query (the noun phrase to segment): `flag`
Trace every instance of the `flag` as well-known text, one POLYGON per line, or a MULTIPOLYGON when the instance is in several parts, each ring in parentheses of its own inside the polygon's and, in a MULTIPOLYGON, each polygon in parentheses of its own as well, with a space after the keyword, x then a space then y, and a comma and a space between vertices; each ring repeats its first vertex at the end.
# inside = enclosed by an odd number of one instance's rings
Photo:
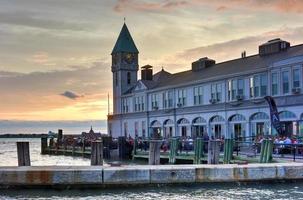
POLYGON ((270 115, 272 127, 276 129, 276 130, 279 134, 280 136, 282 132, 281 125, 279 117, 279 115, 276 104, 274 100, 271 96, 267 96, 265 97, 264 97, 267 102, 269 105, 270 111, 270 115))

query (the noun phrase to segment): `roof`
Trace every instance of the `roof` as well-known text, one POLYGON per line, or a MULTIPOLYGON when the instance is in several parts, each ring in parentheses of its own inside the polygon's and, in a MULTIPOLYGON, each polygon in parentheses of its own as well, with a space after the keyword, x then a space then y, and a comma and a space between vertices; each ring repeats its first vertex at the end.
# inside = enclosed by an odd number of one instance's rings
POLYGON ((135 44, 127 27, 125 23, 124 23, 118 38, 113 49, 111 54, 116 53, 126 52, 133 53, 139 53, 139 52, 135 44))
POLYGON ((229 75, 248 72, 255 70, 266 68, 275 62, 279 61, 293 57, 303 55, 303 44, 299 45, 293 46, 284 51, 269 55, 264 56, 260 56, 259 54, 246 57, 218 63, 210 67, 197 71, 189 70, 173 74, 164 79, 159 80, 157 84, 154 88, 167 87, 171 86, 180 85, 196 81, 224 75, 229 75))
POLYGON ((153 75, 153 81, 158 82, 163 81, 161 80, 165 80, 171 76, 172 74, 166 71, 162 68, 162 70, 153 75))

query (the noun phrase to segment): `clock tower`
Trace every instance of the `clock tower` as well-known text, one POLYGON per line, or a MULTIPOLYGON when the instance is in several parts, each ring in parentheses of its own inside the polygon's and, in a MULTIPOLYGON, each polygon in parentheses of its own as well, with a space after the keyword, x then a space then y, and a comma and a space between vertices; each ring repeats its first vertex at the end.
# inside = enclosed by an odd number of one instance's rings
POLYGON ((131 88, 135 85, 137 81, 138 63, 138 54, 139 52, 133 40, 125 23, 124 23, 118 38, 114 47, 111 54, 112 56, 112 65, 111 69, 113 76, 113 110, 114 114, 118 114, 122 112, 121 105, 122 101, 121 100, 121 96, 127 92, 131 88))

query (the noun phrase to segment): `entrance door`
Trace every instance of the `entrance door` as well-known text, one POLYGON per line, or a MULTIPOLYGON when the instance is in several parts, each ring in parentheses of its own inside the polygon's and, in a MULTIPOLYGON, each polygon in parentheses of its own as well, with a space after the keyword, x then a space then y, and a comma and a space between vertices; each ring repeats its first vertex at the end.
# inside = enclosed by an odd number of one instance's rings
POLYGON ((264 134, 264 122, 257 122, 256 125, 256 130, 257 128, 256 132, 257 136, 261 136, 259 135, 263 136, 264 134))
POLYGON ((181 135, 182 137, 186 137, 187 135, 187 133, 186 126, 182 126, 181 129, 181 135))
POLYGON ((242 141, 243 137, 242 139, 243 136, 242 135, 242 128, 241 124, 234 124, 234 132, 236 140, 238 140, 242 141))
POLYGON ((221 132, 222 128, 221 125, 217 124, 216 124, 214 128, 215 128, 215 139, 220 139, 221 137, 221 132))

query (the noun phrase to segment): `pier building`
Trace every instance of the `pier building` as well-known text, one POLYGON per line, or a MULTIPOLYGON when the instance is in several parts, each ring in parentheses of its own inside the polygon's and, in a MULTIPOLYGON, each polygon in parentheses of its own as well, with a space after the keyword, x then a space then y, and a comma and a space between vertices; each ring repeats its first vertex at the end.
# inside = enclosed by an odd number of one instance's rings
POLYGON ((175 136, 200 136, 204 134, 218 138, 223 136, 228 137, 245 137, 261 135, 276 134, 275 130, 271 128, 270 121, 269 108, 263 97, 268 95, 273 96, 277 104, 284 135, 303 135, 303 71, 302 67, 303 61, 303 44, 293 46, 287 41, 280 39, 274 39, 259 45, 259 54, 248 56, 243 52, 239 58, 218 63, 214 60, 203 55, 196 61, 189 61, 190 65, 187 70, 177 73, 171 73, 163 69, 154 74, 152 65, 145 65, 141 67, 141 79, 138 78, 139 63, 138 56, 139 52, 125 23, 124 24, 111 54, 112 58, 113 92, 113 113, 108 115, 108 133, 114 137, 123 136, 140 136, 145 137, 155 133, 160 134, 164 137, 175 136))

